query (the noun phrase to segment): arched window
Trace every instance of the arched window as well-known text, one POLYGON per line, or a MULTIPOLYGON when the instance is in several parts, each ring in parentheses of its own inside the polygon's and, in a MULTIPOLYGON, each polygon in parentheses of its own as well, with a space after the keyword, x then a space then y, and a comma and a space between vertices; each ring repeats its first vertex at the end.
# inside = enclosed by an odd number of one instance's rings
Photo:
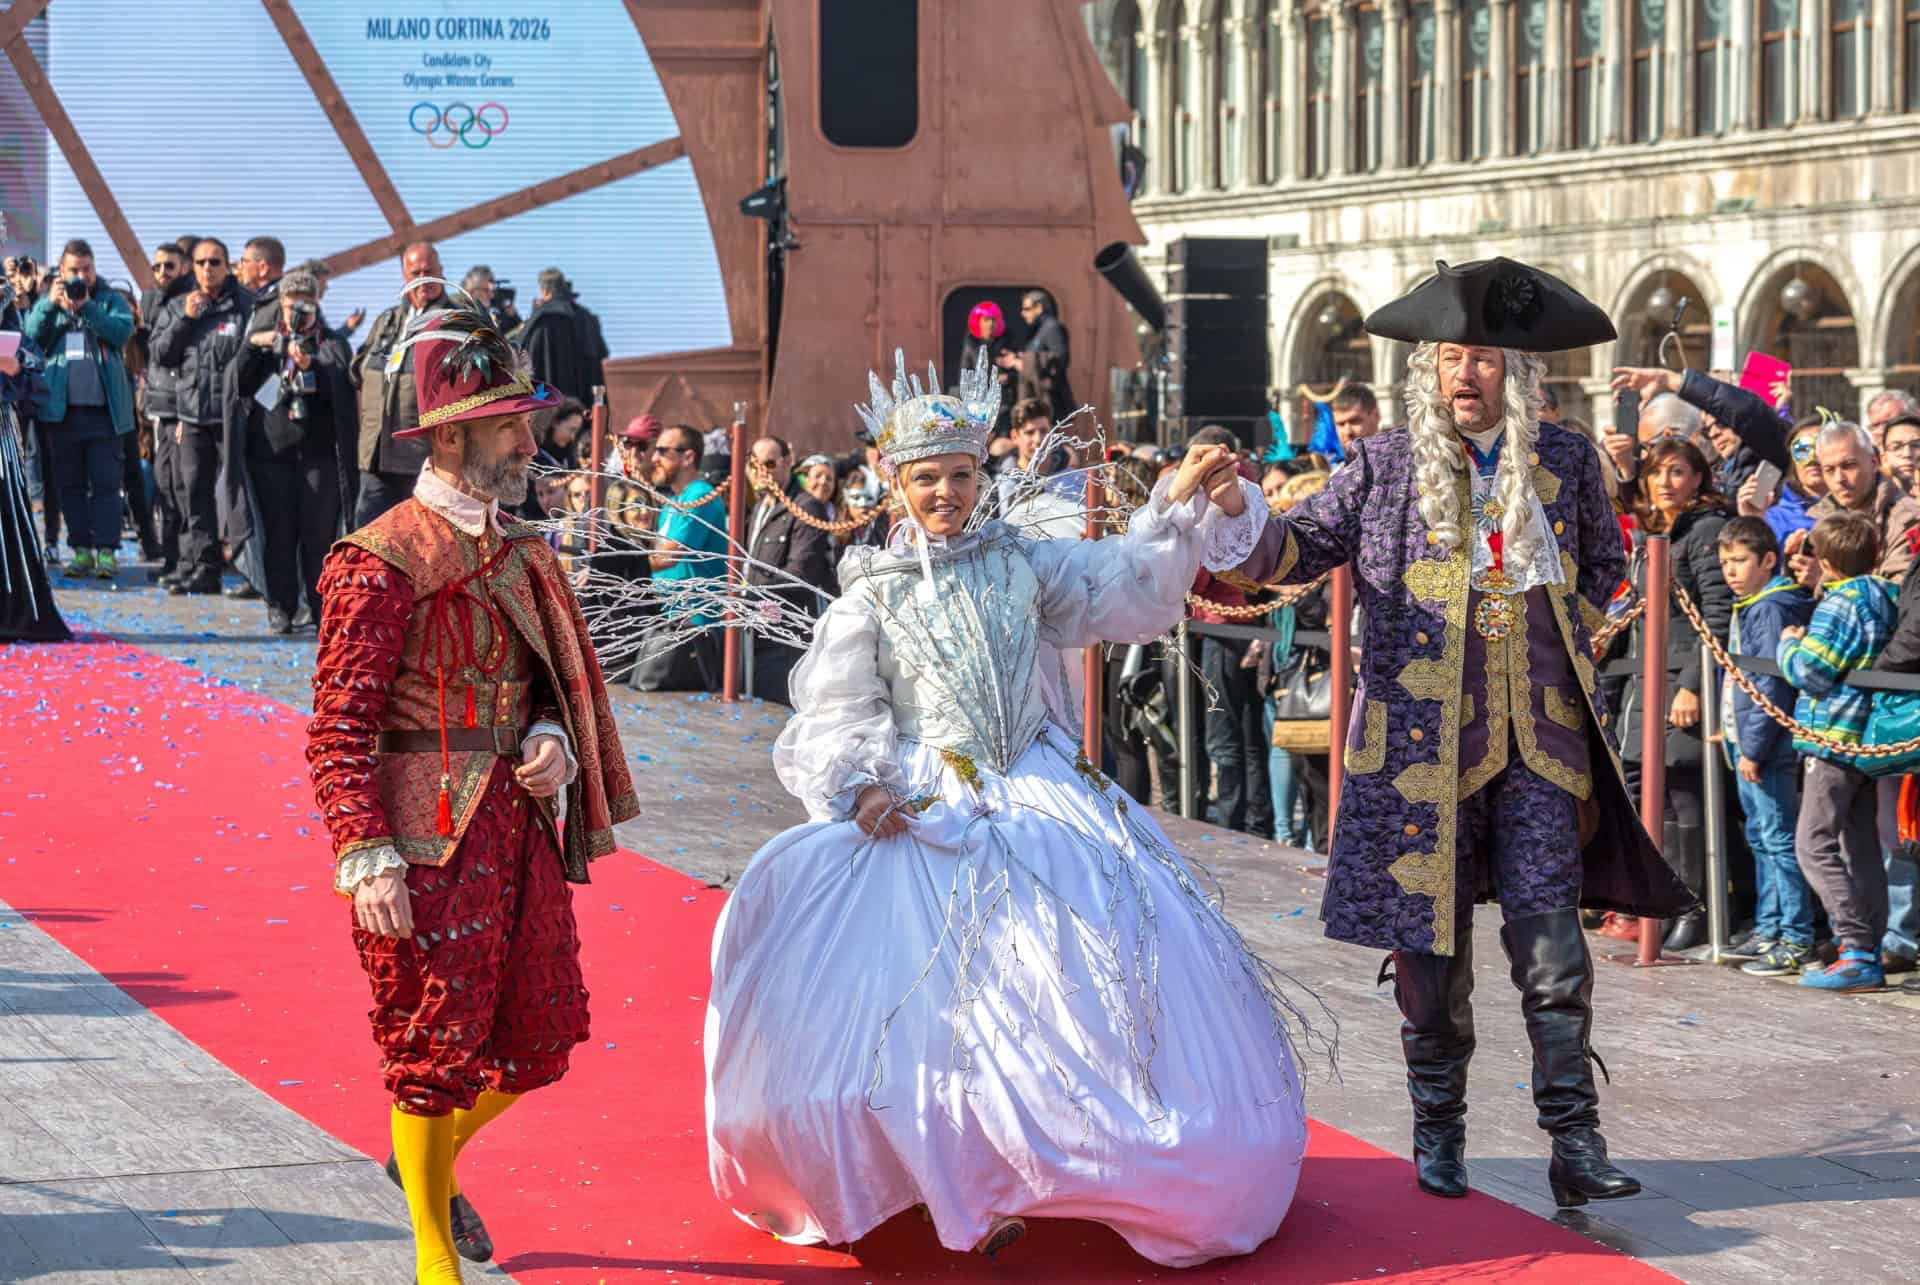
POLYGON ((1459 41, 1461 76, 1459 111, 1460 154, 1463 159, 1480 159, 1489 155, 1491 148, 1490 97, 1491 0, 1463 0, 1459 15, 1459 41))
POLYGON ((1408 82, 1406 101, 1407 118, 1406 125, 1408 164, 1420 167, 1434 160, 1436 148, 1435 112, 1436 38, 1434 4, 1429 0, 1409 5, 1405 39, 1409 45, 1406 61, 1408 82))
POLYGON ((1512 7, 1512 37, 1510 44, 1514 52, 1513 134, 1516 153, 1523 155, 1538 152, 1545 130, 1547 105, 1545 101, 1546 83, 1545 73, 1547 0, 1524 0, 1512 7))
POLYGON ((1799 262, 1781 267, 1760 288, 1749 347, 1786 360, 1793 367, 1791 410, 1797 419, 1814 413, 1817 407, 1825 406, 1848 419, 1859 418, 1859 395, 1845 373, 1860 365, 1858 334, 1849 301, 1837 281, 1817 263, 1799 262))
POLYGON ((1355 97, 1353 153, 1356 169, 1367 172, 1377 171, 1383 163, 1383 81, 1385 57, 1384 23, 1379 5, 1366 0, 1354 12, 1355 97))
POLYGON ((1596 145, 1600 138, 1599 115, 1604 92, 1606 75, 1602 44, 1604 0, 1576 0, 1570 43, 1571 124, 1570 143, 1574 148, 1589 148, 1596 145))
POLYGON ((1244 112, 1241 100, 1242 82, 1235 64, 1235 41, 1224 18, 1214 23, 1211 33, 1212 72, 1217 106, 1215 171, 1220 188, 1236 187, 1241 179, 1241 134, 1244 112))
POLYGON ((1790 124, 1798 113, 1799 101, 1800 0, 1755 0, 1759 49, 1758 70, 1760 118, 1763 128, 1779 128, 1790 124))
POLYGON ((1170 119, 1171 171, 1172 191, 1189 193, 1194 187, 1194 106, 1198 95, 1197 70, 1187 44, 1189 34, 1185 4, 1176 4, 1171 11, 1168 42, 1168 82, 1172 91, 1170 119))
POLYGON ((1305 175, 1312 178, 1323 177, 1328 172, 1331 147, 1332 32, 1330 20, 1322 9, 1309 15, 1306 26, 1307 43, 1306 150, 1305 175))
POLYGON ((1832 99, 1830 108, 1833 119, 1849 119, 1865 116, 1869 105, 1871 84, 1872 0, 1830 0, 1830 27, 1828 57, 1831 73, 1832 99))
POLYGON ((1635 142, 1650 142, 1660 136, 1665 114, 1665 105, 1662 99, 1663 44, 1667 19, 1668 0, 1633 0, 1629 7, 1631 40, 1629 53, 1630 113, 1630 139, 1635 142))
POLYGON ((1284 8, 1270 0, 1261 0, 1255 21, 1258 46, 1257 72, 1259 79, 1257 98, 1261 108, 1259 148, 1262 168, 1259 178, 1270 185, 1280 179, 1284 163, 1286 69, 1283 64, 1284 45, 1279 23, 1285 20, 1284 8))
POLYGON ((1694 133, 1705 136, 1721 133, 1727 126, 1731 113, 1730 91, 1735 80, 1733 72, 1730 8, 1730 0, 1695 0, 1693 33, 1694 133))

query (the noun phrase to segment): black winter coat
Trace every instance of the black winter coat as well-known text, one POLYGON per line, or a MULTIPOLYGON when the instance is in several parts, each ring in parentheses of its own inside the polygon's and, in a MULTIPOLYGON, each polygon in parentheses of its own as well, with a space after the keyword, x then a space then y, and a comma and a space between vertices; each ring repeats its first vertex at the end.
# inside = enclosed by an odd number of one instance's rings
MULTIPOLYGON (((1718 558, 1718 536, 1727 519, 1723 510, 1703 506, 1682 514, 1670 533, 1670 571, 1674 582, 1688 594, 1717 638, 1724 642, 1728 635, 1733 595, 1724 578, 1718 558)), ((1645 712, 1639 670, 1645 623, 1633 626, 1628 653, 1635 663, 1635 674, 1626 681, 1620 703, 1619 740, 1623 760, 1640 761, 1642 713, 1665 720, 1675 692, 1683 689, 1701 695, 1699 637, 1675 601, 1669 601, 1667 628, 1667 708, 1645 712)), ((1701 762, 1703 722, 1689 729, 1669 728, 1666 740, 1666 762, 1670 765, 1701 762)), ((1638 590, 1644 594, 1645 572, 1644 545, 1636 532, 1637 548, 1630 573, 1638 590)))
POLYGON ((227 369, 245 343, 254 297, 230 277, 211 306, 197 318, 187 317, 184 301, 193 293, 191 289, 170 300, 154 323, 151 356, 156 365, 176 367, 175 393, 177 418, 196 426, 221 427, 224 421, 224 385, 227 369))

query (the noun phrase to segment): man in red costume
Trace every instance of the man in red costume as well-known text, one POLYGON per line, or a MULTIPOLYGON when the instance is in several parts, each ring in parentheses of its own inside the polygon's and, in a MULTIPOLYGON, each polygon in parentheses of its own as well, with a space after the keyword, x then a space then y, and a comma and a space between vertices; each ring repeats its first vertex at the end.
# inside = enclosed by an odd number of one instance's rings
POLYGON ((471 308, 449 310, 413 336, 420 429, 433 447, 413 497, 336 545, 323 570, 320 642, 308 755, 318 802, 336 847, 336 889, 354 899, 354 943, 373 990, 372 1029, 393 1103, 391 1176, 408 1194, 420 1285, 460 1281, 459 1256, 485 1262, 493 1246, 454 1177, 454 1159, 476 1132, 527 1093, 564 1076, 571 1048, 588 1036, 588 1017, 569 882, 586 883, 588 862, 613 848, 612 826, 639 812, 593 650, 574 595, 548 543, 506 514, 525 499, 534 447, 528 413, 559 398, 527 377, 519 355, 471 308))

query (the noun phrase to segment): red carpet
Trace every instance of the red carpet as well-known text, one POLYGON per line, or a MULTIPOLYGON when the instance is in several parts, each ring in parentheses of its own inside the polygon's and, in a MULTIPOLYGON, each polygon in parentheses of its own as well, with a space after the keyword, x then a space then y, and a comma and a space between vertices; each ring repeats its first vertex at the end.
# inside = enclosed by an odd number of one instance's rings
MULTIPOLYGON (((106 644, 0 648, 0 896, 259 1089, 373 1157, 386 1155, 386 1112, 364 1019, 369 994, 349 947, 347 905, 331 893, 329 847, 314 814, 302 756, 305 716, 144 652, 106 644)), ((721 896, 645 860, 619 854, 600 861, 577 902, 594 1005, 594 1038, 577 1052, 571 1078, 505 1116, 473 1149, 462 1172, 502 1249, 503 1265, 521 1281, 577 1283, 652 1277, 744 1282, 908 1280, 1329 1282, 1355 1280, 1631 1283, 1673 1278, 1485 1195, 1444 1203, 1417 1195, 1406 1163, 1335 1130, 1316 1126, 1298 1200, 1279 1236, 1254 1256, 1176 1274, 1139 1259, 1104 1228, 1044 1223, 998 1267, 940 1250, 916 1217, 896 1219, 851 1256, 779 1245, 739 1224, 714 1199, 705 1179, 700 1042, 709 937, 721 896)))

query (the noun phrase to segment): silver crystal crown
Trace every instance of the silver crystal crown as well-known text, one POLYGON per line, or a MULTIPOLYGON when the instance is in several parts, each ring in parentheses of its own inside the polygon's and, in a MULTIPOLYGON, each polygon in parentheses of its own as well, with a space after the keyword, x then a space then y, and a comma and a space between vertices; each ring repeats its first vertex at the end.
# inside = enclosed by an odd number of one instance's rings
POLYGON ((1002 393, 983 346, 973 367, 962 369, 958 398, 941 393, 937 372, 929 362, 926 384, 907 372, 903 350, 896 349, 896 372, 890 389, 883 385, 877 373, 869 372, 870 403, 855 408, 880 452, 883 465, 894 472, 907 463, 941 454, 967 453, 982 457, 999 409, 1002 393))

